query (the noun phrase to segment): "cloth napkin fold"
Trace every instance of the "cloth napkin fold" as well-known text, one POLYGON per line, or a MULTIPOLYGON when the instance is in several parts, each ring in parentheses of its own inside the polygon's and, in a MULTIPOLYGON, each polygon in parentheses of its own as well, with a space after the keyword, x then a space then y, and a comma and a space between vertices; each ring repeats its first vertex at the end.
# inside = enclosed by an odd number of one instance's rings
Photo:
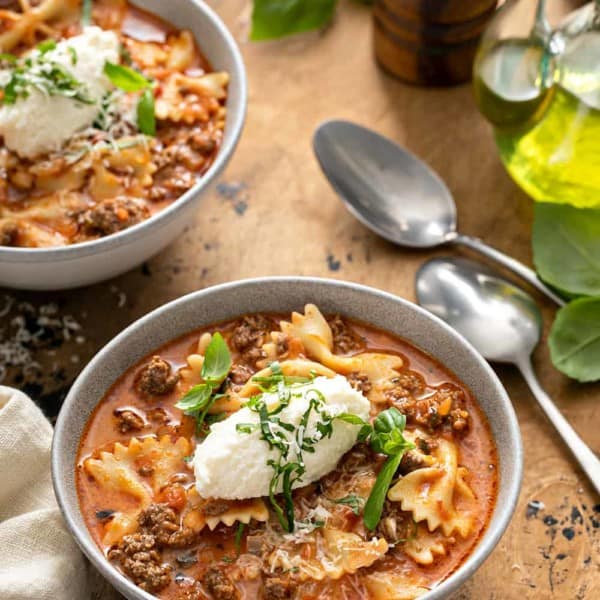
POLYGON ((66 528, 55 500, 51 481, 50 452, 52 437, 52 427, 38 407, 23 392, 0 385, 0 599, 5 600, 84 600, 91 597, 87 582, 88 568, 83 556, 66 528))

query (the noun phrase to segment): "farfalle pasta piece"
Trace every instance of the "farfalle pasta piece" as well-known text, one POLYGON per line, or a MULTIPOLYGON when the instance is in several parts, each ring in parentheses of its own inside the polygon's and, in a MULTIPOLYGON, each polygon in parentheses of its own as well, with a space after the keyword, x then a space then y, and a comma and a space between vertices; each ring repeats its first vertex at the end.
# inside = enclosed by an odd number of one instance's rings
POLYGON ((188 493, 188 507, 183 517, 183 524, 199 533, 206 525, 212 531, 221 523, 229 527, 237 523, 249 524, 251 520, 266 522, 269 518, 269 512, 265 503, 260 497, 246 500, 218 500, 217 502, 222 505, 215 515, 213 510, 208 510, 212 502, 199 496, 194 487, 188 493))
POLYGON ((432 453, 435 459, 433 466, 415 470, 401 478, 388 492, 388 499, 400 503, 402 510, 411 511, 416 522, 426 521, 430 532, 440 527, 446 537, 456 532, 465 538, 473 527, 473 516, 466 510, 456 508, 456 499, 473 500, 474 494, 465 481, 466 469, 458 467, 458 452, 455 444, 442 438, 438 438, 436 447, 432 453))
POLYGON ((282 332, 291 338, 296 338, 300 339, 309 357, 315 359, 327 367, 341 374, 347 374, 359 370, 361 364, 358 357, 344 357, 333 354, 333 339, 331 329, 325 318, 316 306, 312 304, 306 304, 304 315, 294 311, 291 316, 291 322, 282 321, 280 325, 282 332))
POLYGON ((160 95, 156 98, 155 113, 157 118, 163 120, 169 120, 176 123, 183 122, 190 124, 197 122, 208 122, 212 114, 219 114, 222 109, 220 102, 227 96, 227 87, 229 80, 229 76, 226 72, 209 73, 196 78, 176 72, 168 76, 165 81, 160 95))
POLYGON ((326 578, 338 579, 347 574, 352 574, 363 568, 368 567, 381 558, 387 553, 389 547, 384 538, 374 538, 368 541, 362 539, 359 535, 335 529, 325 528, 322 532, 314 533, 307 536, 306 542, 289 547, 279 547, 266 559, 272 571, 292 569, 296 573, 296 577, 301 580, 312 579, 320 582, 326 578))
POLYGON ((173 442, 169 436, 164 436, 159 439, 153 436, 143 438, 132 438, 127 446, 116 442, 112 452, 101 452, 99 458, 90 458, 84 461, 84 469, 103 488, 108 491, 119 492, 130 496, 137 501, 136 506, 126 513, 116 513, 106 527, 103 542, 109 545, 115 543, 123 536, 135 530, 137 526, 136 519, 137 514, 151 503, 155 495, 168 484, 171 476, 183 468, 183 458, 189 455, 191 448, 190 442, 184 438, 180 438, 173 442), (151 475, 144 477, 140 475, 139 469, 143 466, 150 467, 151 475))
POLYGON ((166 61, 167 67, 176 71, 183 72, 191 66, 194 59, 195 49, 194 39, 190 31, 184 30, 175 35, 169 36, 169 52, 166 61))
POLYGON ((89 193, 96 201, 115 197, 126 192, 129 196, 143 197, 146 189, 153 184, 153 175, 157 169, 156 165, 152 162, 152 158, 149 146, 142 143, 138 143, 130 147, 117 149, 104 148, 93 152, 92 173, 89 186, 89 193), (130 173, 131 177, 125 178, 117 176, 125 172, 130 173))
POLYGON ((327 545, 327 558, 331 564, 331 568, 341 570, 340 576, 347 573, 351 575, 361 568, 368 567, 381 558, 387 553, 389 546, 385 539, 375 537, 368 541, 364 540, 357 534, 334 529, 325 528, 322 533, 327 545))
POLYGON ((370 596, 371 600, 413 600, 423 595, 429 591, 422 581, 413 581, 417 576, 412 576, 410 580, 409 575, 392 572, 384 572, 382 573, 375 573, 367 575, 365 579, 365 584, 370 596))
POLYGON ((428 531, 426 527, 422 525, 418 525, 416 535, 402 545, 402 551, 419 564, 424 565, 429 565, 433 563, 436 556, 443 556, 447 553, 445 544, 449 542, 446 538, 442 538, 440 534, 436 534, 428 531))

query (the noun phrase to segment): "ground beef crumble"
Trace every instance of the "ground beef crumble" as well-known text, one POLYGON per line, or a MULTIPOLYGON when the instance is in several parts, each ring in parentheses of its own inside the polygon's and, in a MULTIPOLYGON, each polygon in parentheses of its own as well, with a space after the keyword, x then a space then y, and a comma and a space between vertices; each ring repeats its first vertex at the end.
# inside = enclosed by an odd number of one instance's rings
POLYGON ((150 212, 142 200, 126 197, 117 197, 102 201, 91 208, 81 213, 78 218, 79 224, 87 234, 105 236, 125 229, 144 220, 150 216, 150 212))
POLYGON ((361 392, 366 395, 371 391, 372 385, 367 375, 355 372, 348 374, 347 379, 352 387, 356 390, 361 392))
POLYGON ((337 315, 327 320, 332 332, 333 338, 334 352, 338 354, 349 354, 359 352, 365 349, 366 345, 365 340, 354 331, 340 316, 337 315))
POLYGON ((414 527, 411 513, 402 511, 397 502, 386 500, 383 509, 380 521, 377 526, 376 533, 385 538, 391 545, 407 539, 412 535, 414 527))
POLYGON ((264 353, 261 346, 269 339, 270 332, 274 328, 274 324, 268 319, 261 315, 248 315, 243 317, 240 323, 233 331, 230 341, 233 348, 240 353, 242 362, 254 366, 258 360, 264 358, 264 353))
POLYGON ((230 370, 229 377, 232 383, 236 385, 242 385, 246 383, 254 373, 249 367, 239 364, 234 364, 230 370))
POLYGON ((143 429, 145 425, 144 419, 140 415, 133 411, 128 409, 120 409, 116 408, 113 413, 117 420, 117 428, 122 433, 126 433, 132 431, 139 431, 143 429))
POLYGON ((135 533, 124 537, 116 548, 111 549, 107 555, 110 560, 120 563, 121 569, 141 588, 151 593, 155 593, 166 587, 171 582, 171 567, 162 562, 160 553, 157 549, 156 537, 145 533, 135 533))
POLYGON ((0 228, 0 246, 16 246, 20 230, 16 222, 9 221, 2 224, 0 228))
POLYGON ((220 569, 215 567, 214 567, 212 567, 207 570, 202 579, 202 583, 215 600, 239 600, 240 596, 236 588, 227 575, 220 569))
POLYGON ((464 391, 451 385, 444 385, 438 388, 431 394, 422 398, 417 398, 406 386, 399 383, 398 385, 386 392, 386 396, 389 403, 405 414, 408 423, 426 428, 432 431, 441 427, 446 427, 455 432, 462 432, 468 429, 470 416, 466 408, 466 399, 464 391))
POLYGON ((264 600, 287 600, 291 599, 293 590, 290 581, 279 577, 267 577, 264 582, 264 600))
POLYGON ((135 381, 135 387, 141 393, 147 395, 163 395, 171 392, 179 380, 179 373, 172 373, 171 365, 158 356, 153 356, 149 362, 140 371, 137 375, 135 381))
POLYGON ((141 588, 152 593, 158 592, 171 583, 172 567, 162 562, 161 550, 168 548, 180 548, 192 546, 197 540, 197 533, 188 528, 179 526, 177 513, 165 504, 151 504, 148 508, 141 512, 138 518, 139 529, 136 533, 124 536, 120 543, 111 549, 108 554, 109 560, 119 563, 122 570, 127 575, 141 588))

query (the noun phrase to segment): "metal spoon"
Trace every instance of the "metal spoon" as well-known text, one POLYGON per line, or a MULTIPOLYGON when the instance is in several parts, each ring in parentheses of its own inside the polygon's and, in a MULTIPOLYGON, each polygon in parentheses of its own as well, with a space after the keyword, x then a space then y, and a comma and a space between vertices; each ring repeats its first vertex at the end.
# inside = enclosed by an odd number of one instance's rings
POLYGON ((543 411, 554 426, 596 489, 600 494, 600 460, 578 435, 541 387, 534 373, 531 362, 531 354, 540 340, 542 319, 538 308, 531 296, 478 263, 461 258, 441 258, 430 260, 422 266, 417 275, 416 288, 418 301, 422 306, 442 319, 467 338, 487 360, 515 364, 520 370, 543 411))
POLYGON ((559 305, 564 305, 564 300, 539 280, 535 272, 516 260, 487 245, 480 240, 457 232, 456 207, 450 191, 436 173, 418 158, 390 140, 368 129, 349 122, 333 120, 324 123, 316 130, 313 141, 314 150, 323 171, 352 214, 375 233, 396 244, 416 248, 430 248, 443 244, 464 245, 495 261, 515 273, 559 305))

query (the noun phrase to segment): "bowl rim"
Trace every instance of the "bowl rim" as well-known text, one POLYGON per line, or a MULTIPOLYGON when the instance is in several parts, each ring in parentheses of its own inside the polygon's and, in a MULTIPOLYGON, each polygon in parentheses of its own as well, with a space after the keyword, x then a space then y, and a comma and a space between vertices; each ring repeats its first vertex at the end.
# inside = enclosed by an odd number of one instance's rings
MULTIPOLYGON (((197 197, 200 192, 209 186, 225 167, 231 158, 242 133, 247 111, 248 89, 247 75, 240 49, 232 34, 214 10, 201 0, 187 0, 199 13, 198 17, 208 22, 223 40, 232 60, 233 66, 230 75, 236 78, 239 89, 239 98, 236 111, 231 112, 231 122, 226 123, 227 133, 223 143, 210 167, 192 187, 165 208, 143 221, 123 230, 100 238, 66 246, 54 247, 28 248, 0 246, 0 262, 21 263, 40 263, 66 262, 97 254, 133 243, 172 220, 183 206, 197 197)), ((135 5, 140 0, 131 0, 135 5)))
MULTIPOLYGON (((150 324, 156 319, 190 302, 198 303, 210 295, 226 293, 247 287, 283 283, 329 286, 365 294, 375 301, 379 299, 399 304, 406 310, 415 312, 442 330, 467 351, 471 358, 486 374, 503 406, 507 418, 506 427, 509 441, 513 451, 512 476, 500 482, 497 491, 506 488, 506 500, 501 507, 496 501, 491 519, 495 521, 493 529, 490 521, 472 551, 456 570, 438 585, 418 598, 425 600, 444 600, 475 573, 494 549, 505 532, 514 514, 521 489, 523 470, 523 450, 520 429, 516 414, 507 392, 496 373, 470 342, 441 319, 410 301, 385 291, 358 283, 327 278, 298 276, 267 276, 263 277, 242 279, 216 285, 193 292, 172 300, 137 319, 108 342, 89 362, 74 382, 62 406, 56 422, 52 445, 51 460, 52 480, 56 498, 67 527, 86 556, 105 578, 122 593, 144 600, 157 600, 155 596, 141 589, 109 562, 92 539, 87 528, 82 535, 69 508, 68 494, 64 480, 65 471, 61 456, 63 448, 62 439, 68 427, 68 416, 76 403, 86 379, 103 359, 116 346, 124 342, 131 333, 150 324)), ((492 436, 497 447, 496 438, 492 431, 492 436)), ((123 373, 117 373, 115 379, 123 373)))

